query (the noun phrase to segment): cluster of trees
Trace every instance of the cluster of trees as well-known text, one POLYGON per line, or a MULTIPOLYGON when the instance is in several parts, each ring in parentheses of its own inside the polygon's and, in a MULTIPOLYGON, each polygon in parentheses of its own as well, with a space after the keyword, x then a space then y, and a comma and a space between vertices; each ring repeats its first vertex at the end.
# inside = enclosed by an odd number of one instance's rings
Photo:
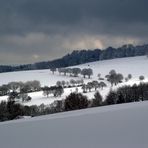
POLYGON ((115 91, 113 91, 111 90, 108 95, 106 99, 106 103, 107 105, 114 104, 126 103, 130 102, 134 102, 148 100, 148 83, 140 83, 140 85, 133 84, 135 85, 131 86, 124 86, 120 88, 119 88, 115 91))
POLYGON ((13 91, 14 92, 10 92, 8 96, 8 101, 12 101, 20 103, 18 102, 22 101, 20 102, 26 102, 31 101, 32 98, 29 96, 28 97, 28 93, 24 92, 20 92, 20 93, 13 91))
POLYGON ((56 86, 62 86, 64 88, 76 86, 82 86, 83 82, 84 83, 83 79, 77 80, 72 79, 69 81, 63 81, 65 80, 61 81, 57 81, 56 84, 56 86))
POLYGON ((59 74, 63 73, 66 77, 66 74, 69 74, 71 76, 78 77, 79 74, 81 74, 81 69, 79 68, 59 68, 58 70, 59 74))
MULTIPOLYGON (((83 76, 85 79, 87 75, 89 79, 91 76, 92 74, 93 76, 93 70, 90 68, 85 68, 81 70, 80 68, 59 68, 58 70, 59 74, 64 74, 66 77, 67 73, 69 76, 78 77, 80 74, 83 75, 83 76)), ((56 69, 54 69, 55 71, 53 72, 53 70, 52 68, 51 70, 53 73, 56 71, 56 69)))
POLYGON ((89 69, 85 68, 85 69, 82 69, 81 73, 85 79, 86 76, 88 76, 89 79, 92 74, 93 76, 93 72, 91 68, 87 68, 89 69))
POLYGON ((41 89, 41 85, 39 81, 35 80, 33 81, 28 81, 24 83, 22 82, 11 82, 5 85, 0 86, 0 96, 9 95, 10 92, 26 93, 42 90, 41 89))
MULTIPOLYGON (((66 76, 67 75, 72 76, 70 77, 74 76, 72 77, 78 77, 80 74, 83 75, 84 79, 87 75, 89 79, 92 74, 93 76, 93 70, 90 68, 85 68, 81 70, 80 68, 59 68, 58 67, 58 71, 60 75, 62 74, 66 76)), ((52 71, 53 75, 57 70, 56 68, 50 68, 50 70, 52 71)))
POLYGON ((74 110, 78 109, 82 109, 90 107, 94 107, 102 105, 102 98, 98 91, 96 92, 94 96, 94 99, 90 100, 88 100, 86 96, 85 96, 80 93, 72 93, 68 96, 67 96, 65 100, 61 100, 55 101, 49 106, 42 104, 39 106, 35 105, 29 106, 25 106, 15 102, 16 101, 9 100, 8 102, 4 101, 3 100, 0 104, 0 121, 3 121, 17 119, 21 118, 24 116, 28 116, 32 117, 36 116, 49 114, 66 111, 74 110))
POLYGON ((22 82, 11 82, 6 85, 4 85, 0 86, 0 96, 8 95, 8 101, 21 102, 19 101, 26 102, 27 102, 31 100, 31 97, 29 96, 28 95, 29 92, 32 92, 41 90, 41 85, 39 81, 33 80, 35 81, 28 81, 24 83, 22 82))
POLYGON ((43 95, 49 97, 50 94, 53 94, 54 98, 55 97, 61 96, 64 92, 64 90, 62 86, 52 86, 50 87, 46 86, 42 88, 43 92, 43 95))
POLYGON ((111 70, 108 75, 104 76, 107 78, 107 82, 108 80, 111 84, 111 86, 116 85, 119 83, 121 83, 124 78, 122 74, 118 73, 117 74, 115 70, 111 70))
POLYGON ((11 101, 5 102, 7 101, 2 101, 0 104, 0 121, 5 121, 10 120, 23 118, 25 116, 33 117, 36 116, 50 114, 63 111, 63 107, 62 106, 63 102, 61 101, 57 101, 53 102, 50 106, 45 106, 47 105, 42 104, 39 106, 35 105, 29 106, 25 106, 10 100, 11 101))
POLYGON ((103 88, 107 86, 105 82, 101 81, 102 82, 95 81, 91 81, 93 82, 87 82, 89 83, 85 84, 82 85, 83 93, 87 93, 89 89, 89 91, 90 93, 92 89, 95 89, 95 91, 99 88, 103 89, 103 88))

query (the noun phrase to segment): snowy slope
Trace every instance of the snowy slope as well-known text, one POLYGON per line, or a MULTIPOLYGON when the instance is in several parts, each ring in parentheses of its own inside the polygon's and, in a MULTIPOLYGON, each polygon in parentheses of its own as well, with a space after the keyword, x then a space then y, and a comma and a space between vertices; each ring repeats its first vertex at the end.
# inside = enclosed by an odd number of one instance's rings
POLYGON ((130 73, 132 74, 134 78, 138 78, 141 75, 145 75, 143 76, 148 77, 148 67, 147 69, 148 63, 148 58, 145 56, 141 56, 137 57, 134 57, 122 58, 110 60, 105 60, 97 62, 94 62, 86 64, 81 65, 81 68, 87 67, 89 65, 90 65, 89 68, 90 67, 94 70, 94 74, 96 77, 98 73, 102 73, 100 74, 104 76, 107 74, 108 74, 111 69, 115 69, 116 71, 121 73, 125 76, 128 76, 126 75, 130 73))
MULTIPOLYGON (((87 68, 89 67, 93 69, 94 74, 92 78, 92 79, 96 79, 98 73, 101 73, 103 77, 108 74, 108 73, 111 69, 115 69, 116 71, 121 73, 125 76, 130 73, 133 75, 133 78, 137 78, 141 75, 143 75, 146 77, 148 77, 148 67, 147 69, 148 62, 148 58, 145 57, 147 56, 138 56, 140 57, 122 58, 110 60, 107 60, 89 63, 75 66, 76 67, 83 68, 87 68)), ((71 79, 71 77, 60 76, 57 72, 54 76, 50 71, 51 70, 34 70, 32 71, 25 71, 17 72, 1 73, 0 76, 0 85, 5 84, 9 83, 7 82, 18 81, 22 81, 24 82, 30 80, 38 80, 41 82, 42 86, 47 85, 55 85, 58 80, 65 80, 67 81, 71 79)))
POLYGON ((117 105, 95 108, 69 112, 56 114, 52 115, 43 116, 29 119, 25 119, 16 121, 11 121, 0 123, 0 147, 3 148, 65 148, 148 148, 148 139, 147 141, 148 133, 148 127, 147 129, 148 121, 147 115, 148 113, 148 102, 139 102, 137 103, 133 103, 117 105))
MULTIPOLYGON (((93 70, 94 75, 89 79, 84 79, 85 84, 86 82, 99 79, 97 77, 98 73, 101 73, 101 77, 103 77, 108 74, 111 69, 115 69, 117 72, 121 73, 126 77, 129 73, 132 74, 133 78, 128 82, 118 85, 118 87, 122 85, 132 85, 135 83, 140 83, 139 78, 140 74, 145 76, 145 78, 144 82, 148 82, 148 67, 147 69, 148 62, 148 58, 145 57, 147 56, 140 56, 138 57, 124 58, 109 60, 100 61, 96 62, 89 63, 75 66, 76 67, 80 67, 81 69, 91 67, 93 70)), ((30 80, 38 80, 40 81, 42 86, 46 86, 44 85, 50 86, 55 85, 57 81, 63 81, 61 80, 70 81, 70 79, 81 79, 82 77, 83 76, 79 76, 79 78, 72 77, 60 75, 59 75, 57 71, 54 75, 49 71, 51 70, 35 70, 31 71, 23 71, 19 72, 3 73, 0 74, 0 85, 5 84, 9 82, 16 81, 22 81, 24 82, 30 80)), ((31 93, 28 95, 32 97, 32 101, 30 102, 25 103, 25 105, 39 105, 43 103, 45 104, 49 104, 56 100, 60 100, 65 98, 66 96, 75 91, 75 87, 70 89, 64 89, 64 93, 61 97, 55 98, 51 95, 48 99, 44 95, 43 97, 43 92, 31 93)), ((104 90, 99 90, 104 99, 108 93, 110 89, 110 85, 109 83, 105 81, 105 82, 108 86, 109 87, 102 89, 104 90)), ((89 99, 92 99, 94 95, 95 91, 83 95, 87 95, 89 99)), ((0 101, 3 100, 7 100, 8 96, 2 96, 4 97, 0 97, 0 101)), ((83 92, 81 88, 79 88, 79 92, 83 92)))

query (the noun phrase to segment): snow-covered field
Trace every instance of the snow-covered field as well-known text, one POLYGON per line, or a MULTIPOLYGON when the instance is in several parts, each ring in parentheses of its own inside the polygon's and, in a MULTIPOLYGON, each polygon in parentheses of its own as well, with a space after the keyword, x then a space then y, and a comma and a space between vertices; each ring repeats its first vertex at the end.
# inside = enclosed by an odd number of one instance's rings
POLYGON ((93 108, 56 114, 37 117, 29 119, 23 119, 19 120, 0 123, 0 147, 3 148, 148 148, 148 139, 147 141, 148 133, 148 127, 147 129, 148 121, 147 117, 148 113, 148 103, 146 100, 145 102, 131 103, 127 104, 115 105, 103 107, 93 108))
MULTIPOLYGON (((91 79, 84 79, 85 84, 86 82, 94 80, 98 80, 97 76, 99 72, 103 78, 108 74, 110 70, 114 69, 118 72, 123 74, 126 78, 128 74, 132 74, 132 78, 129 82, 125 82, 119 85, 118 86, 118 87, 122 85, 131 85, 135 83, 139 83, 139 76, 141 75, 145 76, 145 78, 144 82, 148 82, 148 67, 147 69, 148 62, 148 58, 145 56, 141 56, 139 57, 123 58, 117 59, 100 61, 74 66, 82 69, 85 68, 92 68, 94 74, 91 79)), ((42 86, 46 86, 44 85, 50 86, 55 85, 57 81, 62 81, 62 80, 66 81, 70 81, 70 79, 81 79, 82 77, 83 76, 79 76, 79 78, 76 78, 67 76, 59 75, 57 71, 54 76, 50 70, 34 70, 32 71, 23 71, 19 72, 1 73, 0 76, 0 85, 5 84, 9 82, 16 81, 21 81, 25 82, 31 80, 38 80, 40 81, 42 86)), ((25 103, 25 105, 35 105, 33 104, 39 105, 43 103, 45 104, 49 104, 53 102, 55 100, 64 99, 70 92, 74 92, 75 88, 68 88, 64 90, 64 94, 59 98, 55 98, 51 96, 48 98, 44 97, 42 92, 32 93, 28 95, 32 97, 32 102, 25 103)), ((108 86, 109 87, 102 89, 104 90, 99 90, 102 96, 105 98, 110 89, 110 84, 106 82, 108 86)), ((95 92, 93 90, 93 92, 85 94, 89 97, 89 99, 93 98, 93 96, 95 92)), ((0 100, 7 100, 7 96, 2 96, 4 97, 0 97, 0 100)), ((81 88, 79 88, 79 92, 83 92, 81 88)))

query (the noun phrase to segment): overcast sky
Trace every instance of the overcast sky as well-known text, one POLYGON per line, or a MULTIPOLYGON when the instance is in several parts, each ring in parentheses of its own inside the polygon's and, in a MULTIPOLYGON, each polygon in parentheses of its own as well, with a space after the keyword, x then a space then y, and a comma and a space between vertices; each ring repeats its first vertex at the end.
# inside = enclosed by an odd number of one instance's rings
POLYGON ((117 47, 127 43, 140 44, 148 43, 148 0, 0 0, 0 64, 14 64, 31 63, 39 61, 47 60, 51 60, 55 58, 61 57, 71 51, 75 49, 91 49, 98 48, 103 49, 109 46, 117 47))

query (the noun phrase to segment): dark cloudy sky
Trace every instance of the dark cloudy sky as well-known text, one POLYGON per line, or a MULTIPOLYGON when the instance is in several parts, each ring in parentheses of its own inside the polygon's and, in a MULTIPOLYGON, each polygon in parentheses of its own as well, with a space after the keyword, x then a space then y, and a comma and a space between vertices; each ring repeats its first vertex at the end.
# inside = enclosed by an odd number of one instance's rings
POLYGON ((60 57, 73 50, 74 49, 88 49, 99 48, 103 49, 108 46, 112 46, 117 47, 127 43, 140 44, 148 43, 148 0, 0 0, 0 64, 15 64, 30 63, 38 61, 47 60, 51 60, 55 58, 60 57))

